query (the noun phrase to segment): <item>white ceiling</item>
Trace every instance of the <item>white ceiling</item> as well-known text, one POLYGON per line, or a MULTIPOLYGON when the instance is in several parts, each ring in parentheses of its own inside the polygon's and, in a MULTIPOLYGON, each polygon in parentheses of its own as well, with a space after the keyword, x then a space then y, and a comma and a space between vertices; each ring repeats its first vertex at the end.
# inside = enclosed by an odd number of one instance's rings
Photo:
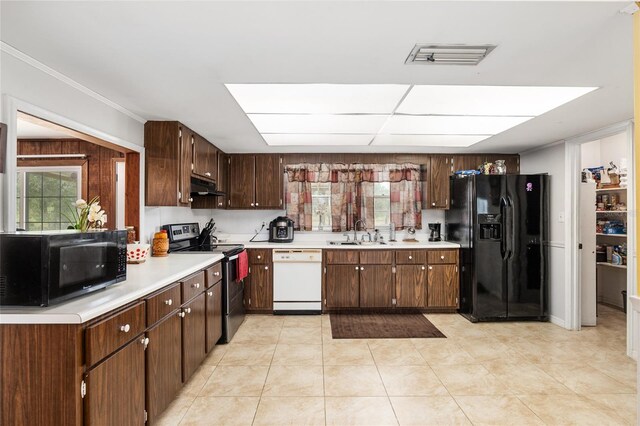
POLYGON ((67 139, 72 138, 69 134, 46 127, 35 124, 24 120, 18 119, 17 122, 17 135, 18 139, 67 139))
MULTIPOLYGON (((227 152, 396 152, 479 151, 518 152, 633 117, 631 17, 617 12, 629 2, 359 2, 300 1, 296 2, 32 2, 2 2, 0 36, 1 40, 147 119, 175 119, 183 122, 227 152), (310 135, 311 145, 303 147, 268 146, 225 87, 224 83, 325 83, 378 84, 564 86, 601 87, 573 101, 468 148, 399 147, 380 145, 343 147, 323 145, 321 135, 310 135), (404 65, 407 55, 416 43, 458 43, 499 45, 477 67, 404 65)), ((407 146, 418 143, 407 139, 407 146)))

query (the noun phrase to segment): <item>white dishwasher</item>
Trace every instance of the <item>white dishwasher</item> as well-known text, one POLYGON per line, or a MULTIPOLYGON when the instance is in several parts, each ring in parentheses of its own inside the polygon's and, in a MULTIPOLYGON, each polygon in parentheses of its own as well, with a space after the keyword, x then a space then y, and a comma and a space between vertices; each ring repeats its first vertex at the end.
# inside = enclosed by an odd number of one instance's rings
POLYGON ((272 254, 274 267, 273 276, 273 308, 274 314, 321 314, 322 253, 321 249, 274 249, 272 254))

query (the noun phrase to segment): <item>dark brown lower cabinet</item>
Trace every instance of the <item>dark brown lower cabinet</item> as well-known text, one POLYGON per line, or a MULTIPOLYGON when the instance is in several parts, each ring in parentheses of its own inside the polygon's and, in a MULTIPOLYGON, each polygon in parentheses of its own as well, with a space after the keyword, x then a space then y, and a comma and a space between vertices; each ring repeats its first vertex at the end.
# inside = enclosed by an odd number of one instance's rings
POLYGON ((436 307, 457 308, 459 295, 459 279, 456 265, 450 264, 445 265, 430 265, 428 268, 428 307, 436 307))
POLYGON ((146 332, 149 342, 146 352, 146 383, 147 393, 146 398, 147 404, 148 420, 151 425, 173 400, 182 386, 182 322, 180 316, 175 312, 146 332))
POLYGON ((222 335, 222 296, 221 292, 222 286, 220 282, 219 282, 206 290, 206 323, 205 327, 206 331, 206 351, 207 353, 213 349, 215 345, 222 335))
POLYGON ((358 307, 360 302, 360 292, 359 285, 360 267, 353 265, 326 265, 326 294, 325 296, 327 308, 345 308, 358 307))
POLYGON ((248 310, 273 310, 273 283, 272 264, 256 264, 251 266, 251 270, 249 284, 249 291, 248 310))
POLYGON ((398 265, 396 268, 396 303, 398 307, 405 307, 422 308, 426 306, 427 302, 427 273, 425 265, 398 265))
POLYGON ((204 359, 206 354, 205 349, 205 293, 201 293, 189 302, 183 305, 181 310, 182 318, 182 379, 184 383, 191 377, 204 359))
POLYGON ((142 341, 144 334, 140 336, 88 371, 85 376, 86 390, 86 395, 84 399, 84 424, 93 426, 130 425, 143 425, 145 421, 145 349, 142 341))
POLYGON ((394 295, 393 292, 393 278, 391 265, 360 265, 360 286, 359 290, 360 296, 360 307, 392 307, 394 295))

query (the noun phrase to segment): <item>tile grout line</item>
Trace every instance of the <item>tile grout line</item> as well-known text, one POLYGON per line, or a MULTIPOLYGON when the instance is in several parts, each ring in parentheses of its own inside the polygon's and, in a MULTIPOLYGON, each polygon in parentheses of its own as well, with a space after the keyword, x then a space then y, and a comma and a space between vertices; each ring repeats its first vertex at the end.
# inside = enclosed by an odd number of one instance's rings
POLYGON ((395 409, 391 401, 388 391, 381 374, 379 370, 378 364, 376 361, 372 350, 369 341, 367 341, 367 346, 370 352, 372 358, 383 387, 385 391, 386 396, 390 405, 392 409, 392 411, 396 420, 397 425, 401 425, 399 420, 395 409))
POLYGON ((252 422, 252 425, 255 424, 256 419, 259 407, 262 400, 263 395, 267 380, 269 376, 270 371, 275 353, 277 349, 284 324, 284 320, 283 323, 281 327, 280 326, 280 331, 278 335, 278 339, 276 341, 276 345, 273 352, 264 381, 261 392, 260 393, 258 401, 252 422))
MULTIPOLYGON (((321 325, 321 345, 322 343, 321 350, 322 369, 323 389, 323 396, 324 418, 324 422, 325 426, 327 426, 327 399, 326 390, 325 373, 324 350, 325 343, 324 338, 324 325, 322 319, 322 313, 320 317, 321 325)), ((330 322, 330 316, 329 319, 330 322)))

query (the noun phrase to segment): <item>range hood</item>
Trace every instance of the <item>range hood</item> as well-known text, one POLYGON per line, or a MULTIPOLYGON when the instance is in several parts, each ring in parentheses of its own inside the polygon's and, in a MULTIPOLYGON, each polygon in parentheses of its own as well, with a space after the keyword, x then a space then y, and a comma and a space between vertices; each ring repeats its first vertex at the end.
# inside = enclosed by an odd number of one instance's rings
POLYGON ((212 182, 192 177, 191 180, 191 195, 212 196, 225 196, 226 194, 217 190, 216 184, 212 182))

